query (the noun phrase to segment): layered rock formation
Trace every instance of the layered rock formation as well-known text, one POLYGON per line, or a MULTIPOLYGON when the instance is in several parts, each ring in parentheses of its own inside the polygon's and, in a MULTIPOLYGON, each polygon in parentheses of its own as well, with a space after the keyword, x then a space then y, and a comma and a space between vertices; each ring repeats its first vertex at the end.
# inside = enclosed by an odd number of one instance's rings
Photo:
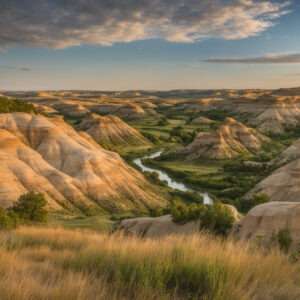
POLYGON ((142 145, 151 145, 137 130, 130 126, 119 118, 120 117, 110 115, 106 116, 101 116, 94 114, 92 114, 87 117, 79 124, 78 129, 84 131, 94 138, 94 140, 100 144, 109 148, 122 146, 135 145, 139 146, 142 145))
POLYGON ((44 193, 48 201, 49 209, 73 209, 101 208, 108 211, 143 210, 149 207, 154 207, 164 205, 164 200, 157 196, 141 174, 130 167, 115 153, 107 151, 100 146, 87 134, 79 134, 60 118, 47 118, 42 116, 23 113, 15 113, 11 114, 0 114, 0 205, 7 208, 22 194, 28 191, 38 191, 44 193))
POLYGON ((198 158, 219 159, 224 159, 233 158, 243 154, 249 154, 258 152, 264 144, 270 141, 267 137, 261 134, 254 129, 246 126, 232 118, 227 118, 225 121, 216 132, 200 132, 192 143, 182 150, 183 154, 187 155, 187 159, 193 160, 198 158))
MULTIPOLYGON (((300 124, 300 100, 296 97, 271 97, 273 101, 266 101, 265 108, 254 117, 250 118, 250 123, 261 131, 265 133, 282 134, 288 128, 295 127, 300 124)), ((259 111, 259 109, 262 105, 258 103, 256 104, 253 103, 254 107, 257 106, 257 110, 259 111)))
POLYGON ((288 230, 292 239, 293 245, 299 245, 300 239, 300 203, 286 202, 270 202, 255 207, 242 219, 240 223, 236 224, 232 233, 234 237, 244 240, 253 240, 266 245, 276 242, 276 237, 281 230, 288 230))

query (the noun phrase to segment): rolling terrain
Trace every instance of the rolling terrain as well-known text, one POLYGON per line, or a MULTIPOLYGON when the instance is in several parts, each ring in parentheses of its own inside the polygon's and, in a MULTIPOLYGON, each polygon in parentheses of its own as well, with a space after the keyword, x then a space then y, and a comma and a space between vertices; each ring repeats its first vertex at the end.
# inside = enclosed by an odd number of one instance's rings
MULTIPOLYGON (((46 198, 49 215, 48 228, 22 227, 0 233, 0 249, 2 260, 2 286, 0 281, 0 292, 4 299, 28 299, 22 295, 29 295, 31 299, 41 299, 41 292, 48 299, 96 299, 192 299, 298 299, 300 294, 298 287, 299 233, 297 220, 300 200, 299 161, 300 118, 298 114, 300 94, 297 89, 279 90, 230 90, 149 92, 145 91, 117 92, 56 91, 30 92, 4 92, 0 118, 0 207, 7 209, 14 205, 20 196, 32 191, 41 192, 46 198), (143 173, 133 162, 137 157, 144 165, 165 172, 173 179, 187 187, 186 191, 172 189, 154 173, 143 173), (210 205, 203 205, 202 193, 208 193, 212 200, 210 205), (162 155, 150 155, 158 152, 162 155)), ((0 222, 4 214, 0 210, 0 222)))

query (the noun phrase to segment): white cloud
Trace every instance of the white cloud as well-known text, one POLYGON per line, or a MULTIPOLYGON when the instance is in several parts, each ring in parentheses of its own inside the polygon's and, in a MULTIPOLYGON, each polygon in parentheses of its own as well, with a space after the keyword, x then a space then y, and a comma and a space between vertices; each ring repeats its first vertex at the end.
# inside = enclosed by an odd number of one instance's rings
POLYGON ((212 63, 234 64, 287 64, 292 63, 290 64, 300 63, 300 53, 295 53, 293 54, 270 54, 263 56, 259 57, 245 58, 213 58, 205 60, 205 62, 212 63))
POLYGON ((259 34, 274 24, 274 20, 287 13, 288 1, 283 1, 279 3, 268 0, 143 0, 10 0, 0 0, 0 47, 11 47, 19 45, 38 47, 63 48, 76 45, 85 44, 111 45, 117 42, 127 42, 155 38, 159 38, 174 42, 194 42, 206 38, 214 37, 226 39, 241 39, 259 34))

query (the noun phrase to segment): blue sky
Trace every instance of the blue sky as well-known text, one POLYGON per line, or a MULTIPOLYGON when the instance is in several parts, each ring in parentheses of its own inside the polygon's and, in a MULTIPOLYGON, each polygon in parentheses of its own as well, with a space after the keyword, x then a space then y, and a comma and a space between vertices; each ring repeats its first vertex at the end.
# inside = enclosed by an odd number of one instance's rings
POLYGON ((58 89, 124 90, 129 89, 162 89, 253 88, 271 88, 300 86, 300 3, 293 1, 283 6, 286 1, 220 0, 204 1, 199 5, 196 0, 177 1, 185 3, 171 13, 161 13, 155 9, 159 3, 166 12, 175 6, 168 0, 156 0, 156 7, 137 8, 134 14, 134 22, 132 16, 133 6, 118 8, 118 1, 114 1, 113 11, 125 13, 126 17, 118 17, 116 12, 104 20, 93 15, 93 10, 98 9, 105 11, 107 1, 88 1, 87 12, 84 17, 80 15, 83 8, 69 10, 68 1, 63 9, 57 0, 39 0, 48 6, 38 7, 37 0, 12 0, 10 5, 0 0, 0 19, 7 18, 0 25, 0 89, 15 90, 58 89), (63 15, 59 21, 46 10, 70 12, 68 21, 63 15), (23 2, 37 4, 37 10, 24 13, 23 2), (265 14, 261 16, 255 7, 263 1, 265 14), (213 19, 212 23, 204 21, 207 15, 213 19), (6 28, 10 22, 16 24, 13 28, 6 28), (237 10, 234 16, 230 13, 233 9, 237 10), (44 13, 49 19, 42 18, 44 13), (250 17, 247 13, 252 9, 250 17), (23 21, 18 25, 19 20, 23 21))

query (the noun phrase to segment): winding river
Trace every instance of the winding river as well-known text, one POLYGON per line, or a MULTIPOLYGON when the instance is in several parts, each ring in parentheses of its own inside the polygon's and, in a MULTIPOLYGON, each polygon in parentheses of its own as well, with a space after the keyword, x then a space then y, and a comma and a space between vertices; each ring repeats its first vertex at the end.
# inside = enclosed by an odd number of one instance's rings
MULTIPOLYGON (((156 158, 160 156, 163 152, 164 151, 158 151, 150 155, 147 155, 141 158, 137 158, 133 160, 134 164, 135 164, 144 172, 148 172, 157 173, 158 175, 159 180, 166 182, 167 184, 170 188, 184 192, 193 192, 195 191, 189 188, 183 183, 174 180, 164 171, 150 167, 149 167, 145 165, 144 166, 143 159, 152 158, 156 158)), ((203 203, 207 205, 211 205, 213 202, 211 198, 209 197, 208 193, 200 193, 203 197, 203 203)))

